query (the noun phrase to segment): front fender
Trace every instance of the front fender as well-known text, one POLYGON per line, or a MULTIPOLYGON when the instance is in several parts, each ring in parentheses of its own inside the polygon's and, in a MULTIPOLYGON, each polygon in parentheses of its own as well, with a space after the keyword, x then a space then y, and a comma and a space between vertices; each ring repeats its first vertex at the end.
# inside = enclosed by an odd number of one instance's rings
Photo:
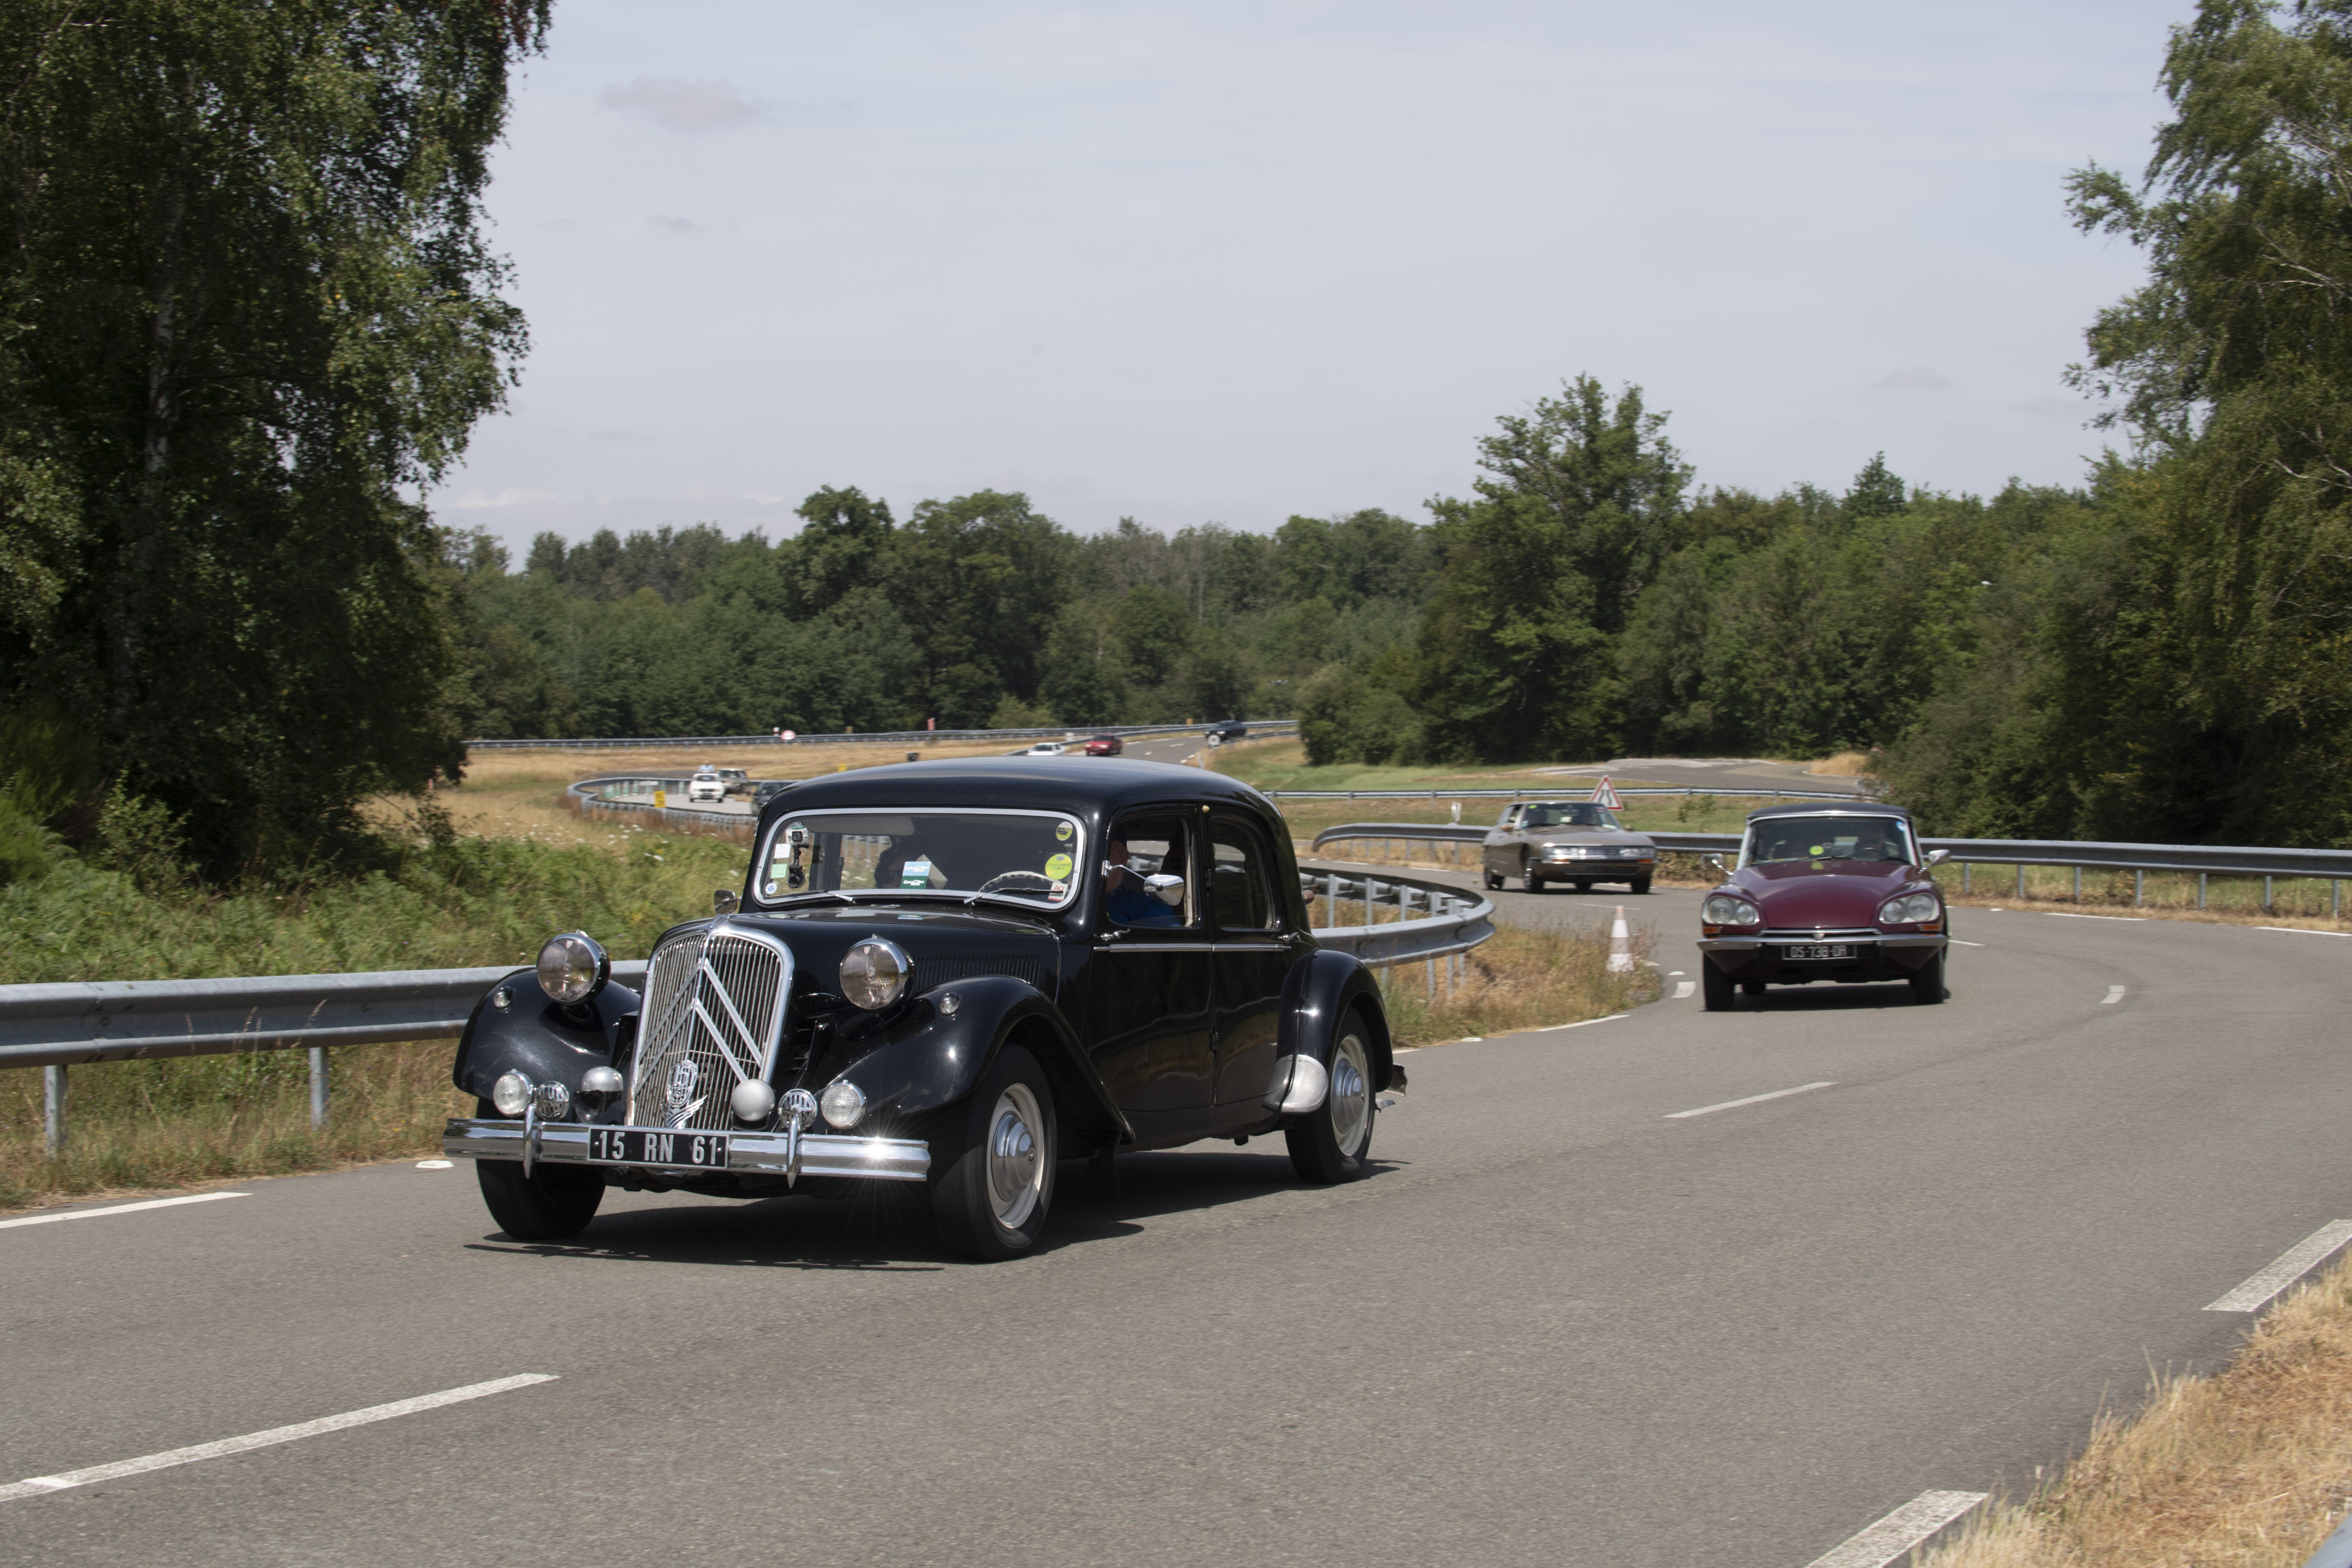
POLYGON ((478 1001, 462 1034, 453 1066, 453 1082, 459 1090, 486 1100, 496 1079, 509 1070, 520 1070, 535 1084, 559 1080, 576 1092, 583 1074, 591 1067, 612 1064, 628 1032, 633 1032, 641 1002, 637 993, 609 982, 594 997, 576 1009, 556 1003, 540 986, 533 970, 524 969, 504 977, 478 1001), (505 1009, 491 1005, 501 990, 511 999, 505 1009))
MULTIPOLYGON (((1394 1061, 1392 1040, 1375 974, 1352 954, 1328 949, 1315 952, 1294 964, 1286 979, 1278 1046, 1279 1057, 1307 1056, 1328 1068, 1340 1022, 1351 1007, 1361 1012, 1367 1022, 1373 1088, 1378 1090, 1405 1088, 1405 1073, 1394 1061)), ((1276 1084, 1277 1100, 1284 1086, 1276 1084)))
POLYGON ((1057 1116, 1078 1134, 1080 1142, 1132 1142, 1135 1135, 1080 1046, 1076 1033, 1053 1002, 1027 982, 1008 976, 983 976, 946 983, 918 996, 881 1026, 883 1039, 826 1080, 848 1079, 866 1095, 870 1115, 908 1120, 944 1108, 968 1096, 1007 1042, 1016 1040, 1032 1049, 1054 1085, 1057 1116), (951 1016, 940 1011, 940 999, 952 991, 959 1005, 951 1016))

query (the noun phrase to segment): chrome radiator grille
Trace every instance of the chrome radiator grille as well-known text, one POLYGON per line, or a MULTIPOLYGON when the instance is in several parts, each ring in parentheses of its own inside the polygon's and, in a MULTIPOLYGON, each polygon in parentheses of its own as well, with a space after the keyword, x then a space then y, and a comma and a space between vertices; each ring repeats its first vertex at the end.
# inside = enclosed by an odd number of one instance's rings
POLYGON ((731 1126, 730 1096, 740 1082, 766 1077, 782 1034, 793 966, 789 948, 764 934, 719 924, 663 945, 651 960, 632 1076, 629 1121, 634 1125, 719 1131, 731 1126))

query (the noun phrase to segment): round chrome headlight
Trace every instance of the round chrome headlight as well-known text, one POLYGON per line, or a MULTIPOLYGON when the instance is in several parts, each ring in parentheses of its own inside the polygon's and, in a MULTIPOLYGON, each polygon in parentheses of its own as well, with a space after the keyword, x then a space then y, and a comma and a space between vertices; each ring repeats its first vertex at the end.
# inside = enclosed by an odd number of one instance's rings
POLYGON ((841 993, 856 1005, 867 1010, 879 1010, 889 1005, 904 994, 911 975, 912 961, 896 943, 878 938, 866 938, 851 946, 840 967, 841 993))
POLYGON ((836 1130, 851 1129, 863 1118, 866 1105, 866 1097, 856 1085, 845 1080, 835 1080, 824 1089, 820 1100, 820 1110, 826 1122, 836 1130))
POLYGON ((509 1071, 499 1078, 491 1087, 490 1100, 501 1116, 511 1118, 522 1117, 530 1104, 532 1086, 527 1077, 518 1071, 509 1071))
POLYGON ((602 989, 609 978, 611 963, 604 949, 583 932, 572 931, 551 937, 541 949, 536 963, 536 976, 544 993, 560 1003, 573 1004, 583 1002, 602 989))
POLYGON ((1760 923, 1760 914, 1755 906, 1745 900, 1729 895, 1717 894, 1709 897, 1703 905, 1702 919, 1707 924, 1737 926, 1760 923))
POLYGON ((1938 900, 1933 893, 1921 892, 1888 900, 1881 909, 1878 915, 1879 921, 1885 924, 1918 923, 1937 921, 1940 912, 1938 900))

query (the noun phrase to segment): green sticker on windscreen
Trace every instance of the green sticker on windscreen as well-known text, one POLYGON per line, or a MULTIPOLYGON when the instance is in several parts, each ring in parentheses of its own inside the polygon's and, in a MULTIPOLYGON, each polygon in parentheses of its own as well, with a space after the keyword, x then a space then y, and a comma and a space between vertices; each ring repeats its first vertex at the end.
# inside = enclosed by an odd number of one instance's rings
POLYGON ((1058 879, 1066 878, 1072 870, 1074 862, 1071 857, 1066 854, 1055 854, 1048 858, 1044 867, 1045 875, 1050 879, 1058 879))

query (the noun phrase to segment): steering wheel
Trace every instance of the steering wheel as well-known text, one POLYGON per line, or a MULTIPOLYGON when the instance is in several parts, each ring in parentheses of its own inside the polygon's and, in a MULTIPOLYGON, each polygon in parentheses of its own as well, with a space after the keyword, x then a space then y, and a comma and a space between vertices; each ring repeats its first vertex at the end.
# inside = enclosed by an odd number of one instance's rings
POLYGON ((1038 872, 1021 869, 1004 872, 987 880, 977 891, 983 893, 995 891, 1017 879, 1024 879, 1037 886, 1050 889, 1054 879, 1038 872))

